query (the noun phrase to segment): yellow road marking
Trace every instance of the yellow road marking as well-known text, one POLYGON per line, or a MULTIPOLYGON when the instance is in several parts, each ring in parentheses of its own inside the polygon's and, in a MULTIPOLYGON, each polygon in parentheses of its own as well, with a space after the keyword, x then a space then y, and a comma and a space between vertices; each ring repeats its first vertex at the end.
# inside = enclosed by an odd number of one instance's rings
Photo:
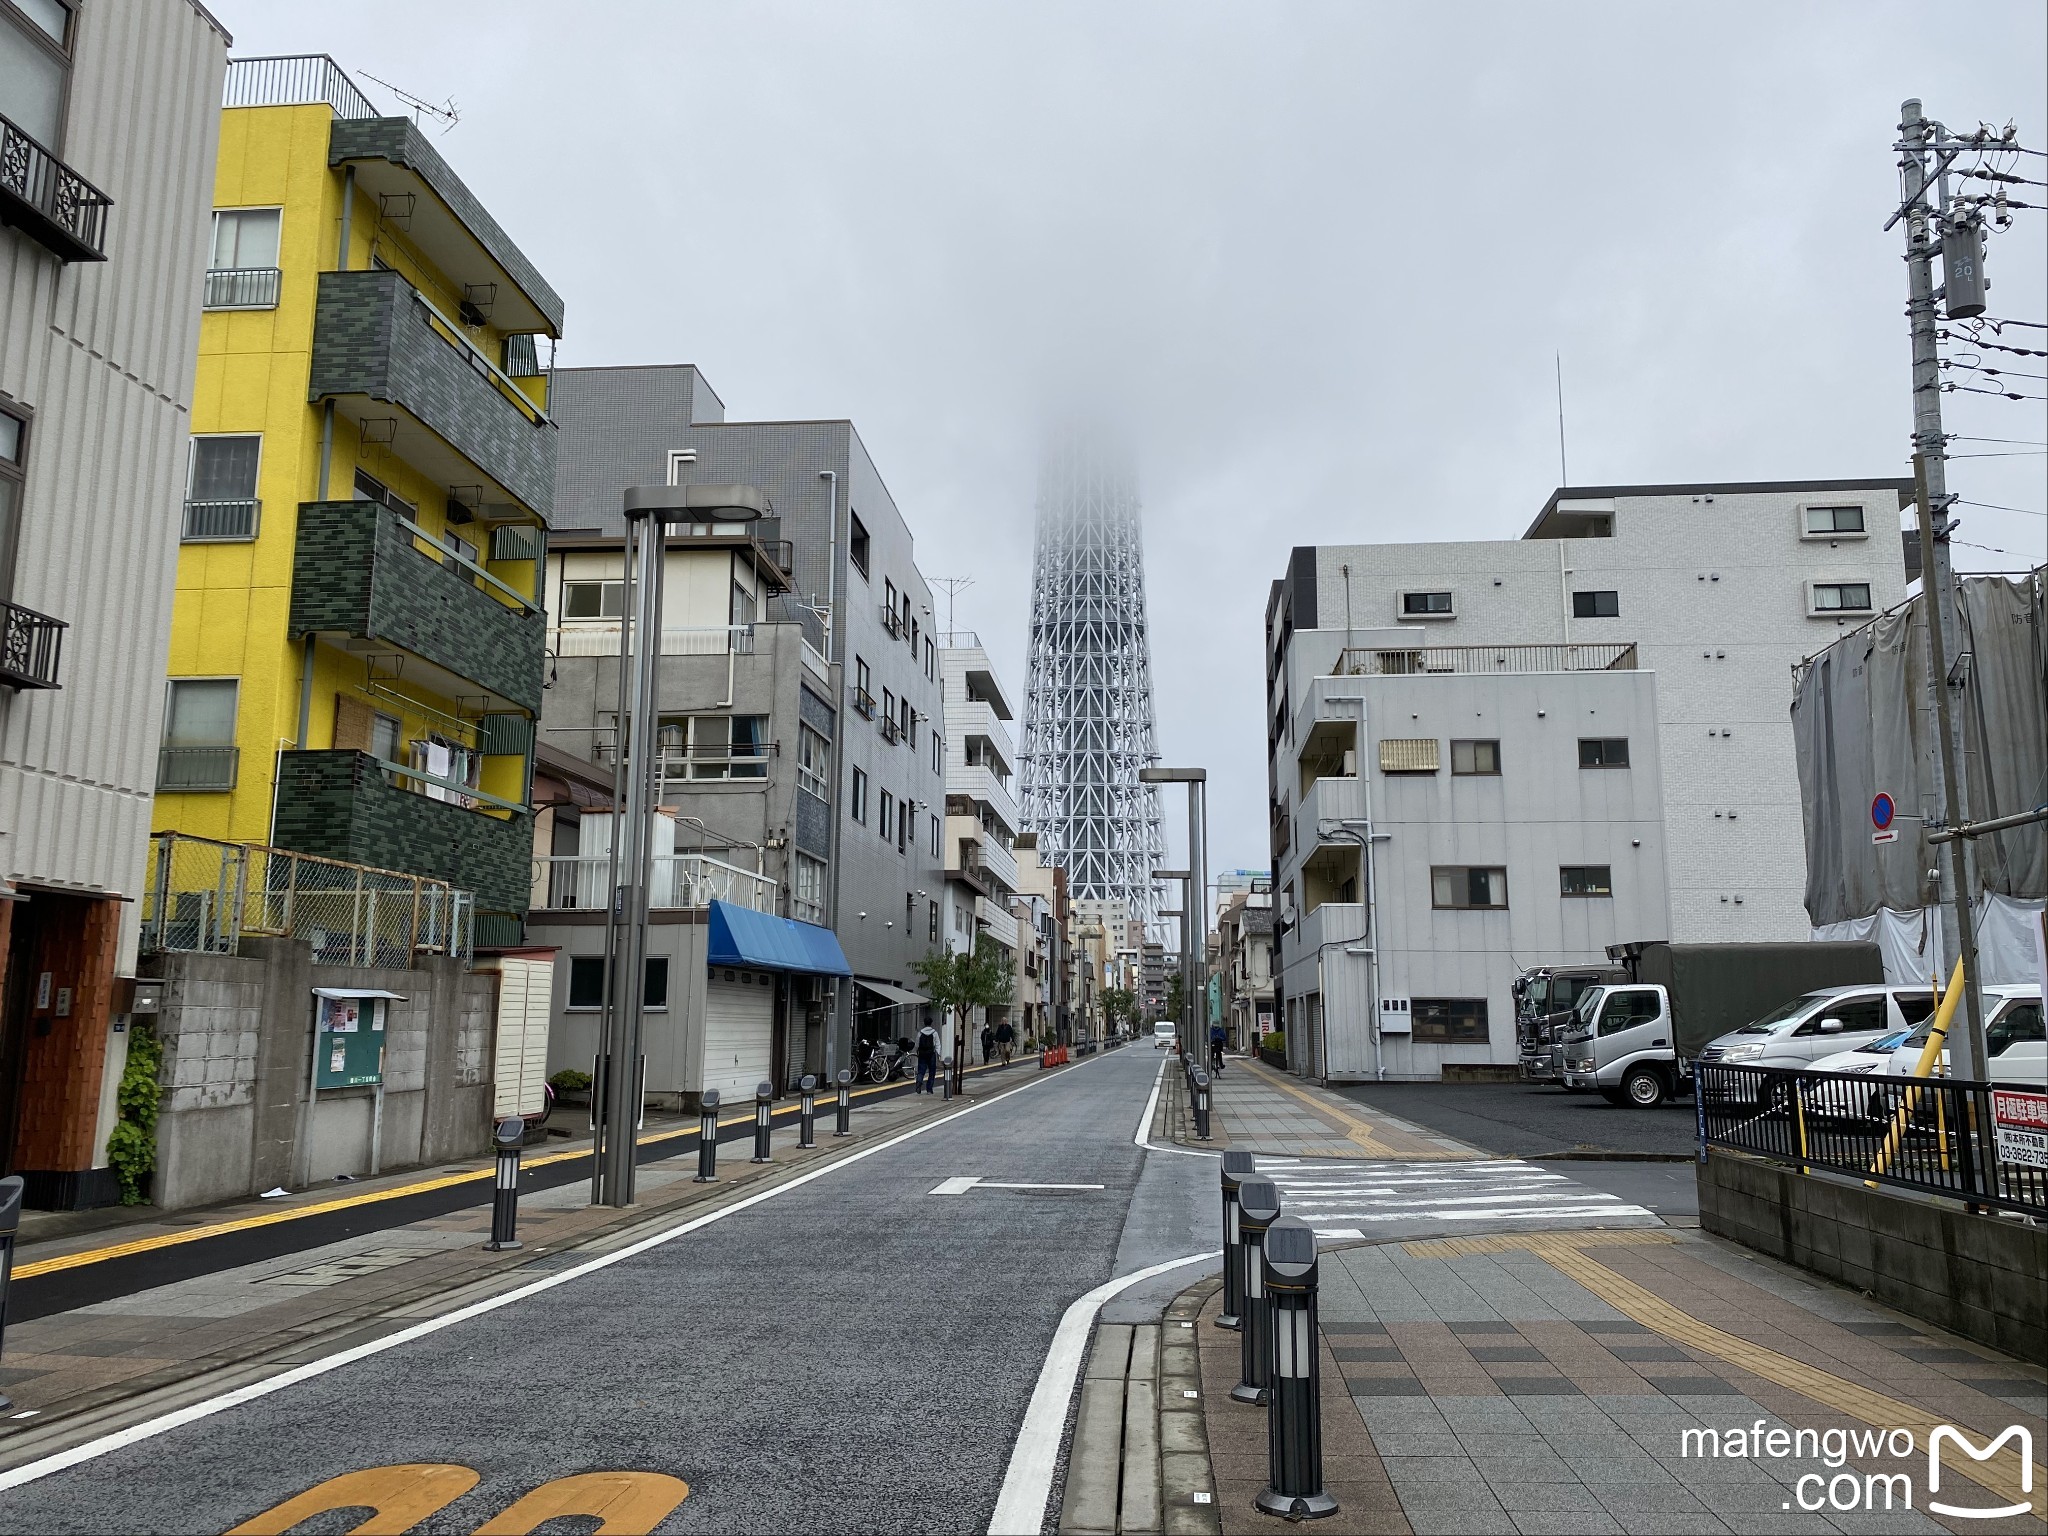
MULTIPOLYGON (((306 1205, 288 1207, 200 1227, 146 1237, 16 1265, 11 1273, 18 1281, 232 1233, 276 1225, 312 1216, 384 1202, 463 1184, 490 1180, 496 1175, 494 1164, 382 1190, 363 1192, 306 1205)), ((530 1170, 590 1156, 588 1147, 524 1158, 523 1166, 530 1170)), ((694 1124, 640 1136, 635 1145, 646 1146, 697 1134, 698 1126, 694 1124)), ((857 1099, 892 1090, 892 1083, 851 1090, 849 1098, 857 1099)), ((752 1110, 719 1121, 720 1128, 753 1123, 752 1110)), ((837 1090, 820 1095, 820 1110, 831 1109, 837 1090)), ((992 1070, 990 1065, 963 1069, 969 1076, 992 1070)), ((794 1114, 795 1106, 783 1106, 776 1114, 794 1114)))
MULTIPOLYGON (((1936 1428, 1947 1422, 1915 1407, 1709 1325, 1590 1257, 1589 1247, 1677 1241, 1674 1234, 1648 1232, 1533 1233, 1486 1238, 1453 1238, 1404 1244, 1406 1251, 1420 1257, 1447 1257, 1518 1250, 1531 1252, 1636 1322, 1677 1343, 1684 1344, 1878 1429, 1908 1429, 1923 1448, 1936 1428)), ((1953 1469, 2011 1503, 2029 1500, 2021 1488, 2023 1465, 2015 1450, 1984 1464, 1965 1456, 1953 1469)), ((2032 1482, 2048 1489, 2048 1470, 2035 1463, 2032 1482)), ((2043 1506, 2038 1495, 2030 1501, 2037 1514, 2043 1506)))
POLYGON ((601 1521, 591 1536, 642 1536, 651 1531, 690 1495, 687 1482, 658 1472, 593 1472, 555 1479, 527 1493, 500 1514, 475 1529, 474 1536, 530 1536, 544 1523, 562 1517, 599 1517, 601 1521))
POLYGON ((313 1516, 367 1505, 372 1514, 349 1528, 353 1536, 400 1536, 473 1488, 480 1480, 477 1472, 465 1466, 445 1464, 407 1464, 366 1469, 333 1477, 231 1529, 226 1536, 280 1536, 313 1516))
MULTIPOLYGON (((1263 1082, 1295 1098, 1326 1118, 1338 1121, 1347 1127, 1347 1138, 1374 1157, 1392 1160, 1472 1160, 1473 1154, 1453 1151, 1426 1143, 1414 1148, 1405 1148, 1382 1139, 1372 1122, 1355 1116, 1340 1108, 1321 1102, 1259 1063, 1247 1059, 1244 1065, 1253 1067, 1263 1082)), ((1341 1156, 1336 1152, 1317 1155, 1341 1156)))

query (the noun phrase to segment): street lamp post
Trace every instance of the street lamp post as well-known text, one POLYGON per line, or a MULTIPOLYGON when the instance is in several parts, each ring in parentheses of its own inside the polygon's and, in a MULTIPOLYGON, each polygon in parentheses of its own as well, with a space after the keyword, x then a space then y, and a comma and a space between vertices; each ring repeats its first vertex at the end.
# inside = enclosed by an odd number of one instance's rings
POLYGON ((665 556, 671 523, 700 522, 708 525, 750 522, 771 510, 766 495, 755 487, 737 485, 629 487, 622 498, 627 530, 624 607, 620 632, 620 702, 610 863, 611 884, 599 1092, 594 1098, 592 1204, 619 1207, 635 1203, 635 1135, 642 1099, 641 1071, 654 815, 661 797, 658 728, 665 556))
POLYGON ((1189 824, 1188 842, 1187 899, 1183 907, 1183 988, 1185 1011, 1180 1023, 1183 1058, 1194 1059, 1200 1055, 1200 1044, 1195 1027, 1196 1011, 1194 1001, 1199 961, 1205 947, 1206 927, 1204 908, 1206 888, 1206 770, 1150 767, 1139 770, 1141 784, 1182 783, 1187 785, 1189 824))

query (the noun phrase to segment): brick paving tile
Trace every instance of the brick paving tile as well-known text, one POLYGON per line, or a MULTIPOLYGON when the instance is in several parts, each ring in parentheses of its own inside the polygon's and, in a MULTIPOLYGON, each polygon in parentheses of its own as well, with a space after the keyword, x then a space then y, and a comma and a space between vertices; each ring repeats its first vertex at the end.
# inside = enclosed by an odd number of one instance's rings
POLYGON ((1332 1350, 1335 1357, 1339 1362, 1368 1361, 1400 1361, 1404 1356, 1399 1348, 1391 1346, 1370 1347, 1338 1346, 1332 1350))
POLYGON ((1386 1336, 1387 1330, 1384 1324, 1377 1322, 1337 1322, 1325 1318, 1319 1320, 1322 1333, 1326 1335, 1357 1335, 1386 1336))
POLYGON ((1474 1344, 1469 1347, 1472 1359, 1482 1362, 1543 1362, 1546 1357, 1540 1349, 1530 1347, 1474 1344))

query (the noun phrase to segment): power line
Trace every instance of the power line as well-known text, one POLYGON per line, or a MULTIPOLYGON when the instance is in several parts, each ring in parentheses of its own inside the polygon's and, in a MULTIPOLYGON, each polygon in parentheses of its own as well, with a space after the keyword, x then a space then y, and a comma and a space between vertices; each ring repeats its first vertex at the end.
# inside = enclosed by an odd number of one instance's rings
POLYGON ((2039 517, 2048 517, 2048 512, 1979 502, 1957 497, 1955 503, 1984 509, 1997 510, 2039 517))

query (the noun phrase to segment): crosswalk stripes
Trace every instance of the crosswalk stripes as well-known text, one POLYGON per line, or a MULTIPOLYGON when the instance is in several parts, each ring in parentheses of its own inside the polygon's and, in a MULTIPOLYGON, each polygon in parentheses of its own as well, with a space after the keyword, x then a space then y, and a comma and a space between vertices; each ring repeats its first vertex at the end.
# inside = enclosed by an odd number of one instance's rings
POLYGON ((1342 1239, 1374 1235, 1396 1225, 1420 1227, 1435 1223, 1450 1227, 1528 1223, 1555 1226, 1648 1226, 1661 1224, 1651 1211, 1530 1162, 1508 1159, 1466 1163, 1373 1161, 1334 1163, 1327 1160, 1259 1156, 1258 1171, 1279 1189, 1283 1210, 1312 1224, 1320 1237, 1342 1239))

